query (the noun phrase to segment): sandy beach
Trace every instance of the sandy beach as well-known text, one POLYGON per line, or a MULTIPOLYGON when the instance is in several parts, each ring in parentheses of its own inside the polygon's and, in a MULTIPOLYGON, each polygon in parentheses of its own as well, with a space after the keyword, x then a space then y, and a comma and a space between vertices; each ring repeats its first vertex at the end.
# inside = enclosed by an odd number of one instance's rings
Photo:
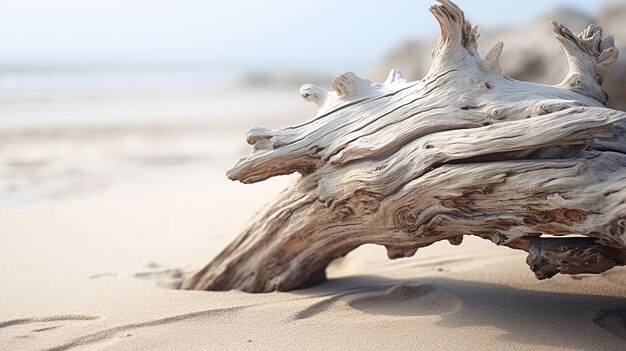
POLYGON ((262 123, 266 127, 284 126, 310 117, 314 112, 292 90, 253 91, 234 89, 217 95, 211 91, 171 96, 155 106, 132 98, 133 106, 114 106, 116 111, 131 111, 136 118, 120 115, 116 119, 100 107, 112 105, 106 97, 86 99, 55 99, 34 104, 3 104, 1 108, 15 119, 4 121, 0 134, 0 254, 2 285, 0 294, 0 350, 143 350, 314 349, 370 350, 388 349, 595 350, 623 350, 626 346, 626 268, 616 268, 599 275, 558 276, 544 281, 537 281, 524 262, 525 255, 471 236, 460 247, 441 242, 420 250, 411 258, 389 261, 382 247, 364 246, 330 265, 328 282, 312 288, 284 293, 249 294, 236 291, 220 292, 184 291, 174 289, 183 275, 205 264, 241 231, 249 218, 289 182, 288 175, 249 186, 229 181, 223 173, 249 149, 244 140, 245 129, 262 123), (94 117, 81 124, 70 118, 90 110, 94 117), (247 104, 230 103, 241 95, 253 97, 247 104), (191 101, 204 101, 185 111, 176 106, 189 106, 191 101))

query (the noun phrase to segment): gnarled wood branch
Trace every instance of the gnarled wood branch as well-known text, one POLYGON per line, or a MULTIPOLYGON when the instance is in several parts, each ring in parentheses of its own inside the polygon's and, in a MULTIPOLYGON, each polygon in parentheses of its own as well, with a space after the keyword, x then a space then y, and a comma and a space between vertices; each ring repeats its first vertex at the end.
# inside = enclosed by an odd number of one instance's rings
POLYGON ((592 25, 577 37, 558 23, 553 25, 557 38, 568 56, 570 71, 561 85, 549 86, 512 80, 502 75, 498 60, 504 45, 498 43, 483 60, 477 52, 478 32, 454 3, 442 0, 430 9, 441 26, 440 38, 434 50, 432 67, 423 80, 409 83, 395 70, 383 84, 376 84, 346 72, 332 81, 333 92, 308 84, 301 88, 302 97, 321 106, 317 115, 305 123, 278 130, 252 128, 246 139, 254 149, 228 172, 228 178, 251 184, 274 176, 299 172, 301 176, 251 221, 247 229, 207 266, 185 280, 181 288, 217 290, 237 289, 253 292, 296 289, 323 281, 328 263, 367 242, 386 246, 389 258, 413 256, 417 249, 445 239, 460 245, 463 235, 475 235, 512 248, 529 251, 528 264, 540 279, 559 273, 598 273, 626 262, 626 113, 605 108, 607 98, 600 85, 618 56, 611 37, 603 38, 601 28, 592 25), (544 233, 564 238, 545 238, 544 233))

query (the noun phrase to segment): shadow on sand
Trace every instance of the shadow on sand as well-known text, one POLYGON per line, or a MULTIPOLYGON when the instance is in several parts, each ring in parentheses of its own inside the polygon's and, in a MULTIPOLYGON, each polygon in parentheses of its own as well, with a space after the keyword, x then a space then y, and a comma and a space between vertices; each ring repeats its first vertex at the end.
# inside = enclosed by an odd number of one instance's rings
POLYGON ((440 315, 438 324, 448 328, 491 326, 504 330, 507 341, 530 345, 562 347, 576 349, 594 349, 611 350, 626 349, 626 298, 621 298, 571 293, 546 292, 520 289, 502 285, 440 278, 423 278, 412 280, 392 280, 374 276, 356 276, 331 280, 317 287, 294 292, 299 295, 327 295, 327 299, 317 303, 296 315, 296 319, 309 318, 332 308, 335 303, 342 303, 368 314, 404 316, 440 315))

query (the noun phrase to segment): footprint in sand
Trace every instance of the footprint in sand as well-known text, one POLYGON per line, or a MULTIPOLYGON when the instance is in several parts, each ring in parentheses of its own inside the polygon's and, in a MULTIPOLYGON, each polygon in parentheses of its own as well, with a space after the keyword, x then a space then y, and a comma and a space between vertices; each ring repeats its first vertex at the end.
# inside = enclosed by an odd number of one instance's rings
POLYGON ((222 308, 211 309, 171 316, 163 318, 117 326, 97 331, 93 333, 79 336, 61 345, 46 349, 46 351, 59 351, 79 348, 84 351, 87 350, 98 350, 107 349, 121 341, 134 335, 136 330, 142 330, 149 327, 159 326, 184 321, 191 321, 195 319, 201 319, 203 320, 226 313, 233 313, 247 308, 240 305, 236 307, 222 308))
POLYGON ((386 291, 382 293, 376 292, 350 300, 348 305, 365 313, 376 315, 412 316, 438 315, 451 313, 460 309, 462 304, 460 300, 450 295, 438 292, 434 287, 427 285, 417 285, 413 286, 403 285, 398 285, 390 288, 386 291))
POLYGON ((109 278, 113 278, 117 277, 117 274, 113 273, 99 273, 101 274, 96 274, 89 277, 91 279, 109 278))
POLYGON ((293 316, 294 320, 310 318, 329 309, 334 305, 342 305, 366 313, 375 315, 410 316, 440 315, 458 311, 462 306, 462 302, 458 299, 447 294, 438 292, 435 288, 429 285, 393 285, 391 286, 378 286, 358 288, 337 295, 331 296, 321 301, 315 303, 293 316))
POLYGON ((45 334, 48 332, 65 327, 70 327, 72 323, 81 322, 87 322, 99 319, 97 316, 81 315, 57 315, 59 316, 37 317, 16 319, 0 322, 0 340, 3 337, 18 339, 24 339, 33 338, 40 334, 45 334))
POLYGON ((160 287, 172 289, 177 289, 180 285, 186 273, 182 270, 177 268, 171 268, 165 269, 160 265, 156 263, 151 263, 146 266, 151 270, 144 272, 139 272, 134 275, 137 278, 143 279, 152 280, 156 281, 157 285, 160 287))
POLYGON ((626 308, 622 308, 620 309, 614 309, 604 310, 597 313, 593 320, 596 324, 610 332, 626 340, 626 308))
MULTIPOLYGON (((95 320, 99 318, 98 316, 80 315, 57 315, 59 316, 54 316, 39 318, 35 317, 31 318, 25 318, 9 320, 9 321, 0 322, 0 329, 8 328, 8 327, 20 325, 27 325, 35 323, 53 322, 72 321, 88 321, 95 320)), ((42 330, 33 330, 36 331, 44 331, 42 330)))

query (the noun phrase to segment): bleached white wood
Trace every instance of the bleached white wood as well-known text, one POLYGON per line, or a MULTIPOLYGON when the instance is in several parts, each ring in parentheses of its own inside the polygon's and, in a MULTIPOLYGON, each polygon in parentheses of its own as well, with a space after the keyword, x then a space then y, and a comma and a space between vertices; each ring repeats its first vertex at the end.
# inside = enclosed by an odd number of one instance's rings
POLYGON ((208 265, 183 282, 182 289, 239 290, 254 292, 295 289, 325 280, 325 267, 334 259, 367 242, 386 246, 389 258, 412 256, 420 248, 444 239, 459 245, 463 235, 475 235, 505 246, 529 251, 528 263, 539 279, 559 273, 598 273, 626 261, 626 113, 605 108, 607 98, 600 85, 618 56, 611 37, 603 38, 601 28, 592 25, 577 37, 562 25, 552 24, 558 40, 568 56, 570 72, 561 84, 550 86, 512 80, 501 75, 499 57, 504 45, 500 42, 482 59, 477 51, 477 27, 471 26, 460 9, 450 1, 442 0, 430 9, 441 26, 441 34, 433 52, 433 65, 423 81, 408 82, 395 70, 383 84, 376 84, 348 72, 332 80, 333 91, 306 84, 300 92, 304 99, 320 106, 318 114, 305 123, 278 130, 251 128, 246 140, 254 149, 228 172, 229 178, 249 184, 282 174, 299 173, 303 175, 252 219, 247 229, 208 265), (579 238, 547 239, 543 234, 558 236, 575 235, 579 238))

